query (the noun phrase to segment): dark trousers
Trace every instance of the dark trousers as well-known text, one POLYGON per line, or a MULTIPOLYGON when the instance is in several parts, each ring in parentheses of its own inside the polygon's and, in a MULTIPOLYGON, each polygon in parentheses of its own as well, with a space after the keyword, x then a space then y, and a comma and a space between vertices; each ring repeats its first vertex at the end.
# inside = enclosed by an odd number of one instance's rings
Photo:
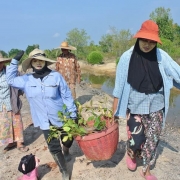
MULTIPOLYGON (((60 143, 60 139, 54 138, 53 137, 49 143, 48 144, 47 140, 49 136, 50 130, 42 130, 43 133, 47 144, 50 152, 53 154, 56 154, 62 151, 62 148, 60 143)), ((70 148, 73 142, 73 140, 67 140, 66 142, 62 142, 62 143, 65 147, 70 148)), ((62 140, 65 135, 62 135, 61 137, 61 141, 62 140)))

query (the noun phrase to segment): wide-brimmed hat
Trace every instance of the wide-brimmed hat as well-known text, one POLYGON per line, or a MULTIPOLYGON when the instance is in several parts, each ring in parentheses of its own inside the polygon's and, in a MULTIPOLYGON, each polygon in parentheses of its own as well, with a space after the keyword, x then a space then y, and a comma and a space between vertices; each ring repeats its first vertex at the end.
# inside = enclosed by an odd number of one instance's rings
POLYGON ((33 59, 42 60, 47 62, 47 65, 49 65, 53 63, 57 63, 55 62, 57 61, 46 58, 45 52, 42 50, 35 48, 37 49, 35 49, 29 54, 29 58, 28 58, 22 62, 22 68, 25 73, 27 69, 31 67, 31 60, 33 59))
POLYGON ((69 45, 68 46, 68 42, 65 41, 61 43, 60 47, 55 48, 58 49, 63 49, 76 50, 76 47, 69 45))
POLYGON ((1 52, 0 53, 0 62, 7 62, 11 61, 11 58, 4 58, 1 52))
POLYGON ((148 20, 144 22, 143 23, 140 29, 134 36, 134 38, 143 38, 155 41, 161 44, 162 44, 162 43, 159 37, 159 30, 158 26, 155 22, 151 20, 148 20))

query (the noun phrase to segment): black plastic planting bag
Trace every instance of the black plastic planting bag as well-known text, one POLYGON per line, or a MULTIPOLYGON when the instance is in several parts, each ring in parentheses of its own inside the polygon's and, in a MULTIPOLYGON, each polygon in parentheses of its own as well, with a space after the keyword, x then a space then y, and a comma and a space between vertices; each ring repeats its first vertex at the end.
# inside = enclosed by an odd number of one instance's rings
POLYGON ((18 169, 21 173, 26 174, 34 170, 36 166, 35 155, 31 154, 29 155, 25 155, 27 156, 22 157, 18 167, 18 169))

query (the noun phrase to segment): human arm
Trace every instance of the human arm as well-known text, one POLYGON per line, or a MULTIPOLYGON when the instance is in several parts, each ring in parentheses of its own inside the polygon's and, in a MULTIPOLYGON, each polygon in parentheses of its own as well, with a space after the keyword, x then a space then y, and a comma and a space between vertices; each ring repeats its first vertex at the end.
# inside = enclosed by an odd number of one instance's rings
POLYGON ((81 71, 80 66, 76 58, 75 59, 75 65, 76 71, 77 83, 80 84, 81 80, 81 71))
POLYGON ((131 53, 131 49, 127 51, 121 56, 121 57, 116 70, 115 89, 114 87, 113 93, 112 95, 118 99, 117 107, 115 112, 114 116, 116 116, 124 118, 126 117, 126 113, 129 96, 130 89, 130 85, 127 83, 128 69, 131 53))
POLYGON ((113 104, 113 108, 112 106, 113 110, 112 108, 113 114, 114 116, 115 114, 117 109, 118 103, 118 98, 114 97, 113 104))
POLYGON ((120 58, 120 59, 116 68, 115 86, 113 92, 113 96, 118 98, 121 99, 122 91, 123 93, 124 86, 127 80, 128 70, 129 62, 129 60, 130 56, 129 58, 125 56, 127 55, 124 53, 120 58))
POLYGON ((180 89, 180 66, 165 52, 161 50, 160 53, 157 53, 161 55, 162 63, 164 69, 164 73, 165 71, 167 81, 171 84, 173 83, 174 86, 180 89))
POLYGON ((60 78, 59 92, 63 101, 63 102, 66 106, 67 107, 67 111, 70 113, 70 117, 75 120, 77 116, 77 109, 72 96, 71 93, 71 92, 66 82, 62 76, 62 75, 59 74, 60 78))

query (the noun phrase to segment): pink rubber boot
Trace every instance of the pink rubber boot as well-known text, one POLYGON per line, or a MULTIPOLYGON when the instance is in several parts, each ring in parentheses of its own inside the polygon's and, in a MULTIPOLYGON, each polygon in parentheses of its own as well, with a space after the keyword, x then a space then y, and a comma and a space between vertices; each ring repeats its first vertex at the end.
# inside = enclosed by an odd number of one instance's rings
POLYGON ((136 162, 136 158, 132 159, 127 155, 126 156, 126 162, 128 169, 132 171, 136 170, 137 165, 136 162))
POLYGON ((18 180, 38 180, 38 176, 37 169, 36 167, 34 170, 27 174, 22 175, 19 179, 18 177, 18 180))
POLYGON ((153 175, 146 175, 146 177, 142 171, 140 171, 140 175, 147 180, 159 180, 153 175))

